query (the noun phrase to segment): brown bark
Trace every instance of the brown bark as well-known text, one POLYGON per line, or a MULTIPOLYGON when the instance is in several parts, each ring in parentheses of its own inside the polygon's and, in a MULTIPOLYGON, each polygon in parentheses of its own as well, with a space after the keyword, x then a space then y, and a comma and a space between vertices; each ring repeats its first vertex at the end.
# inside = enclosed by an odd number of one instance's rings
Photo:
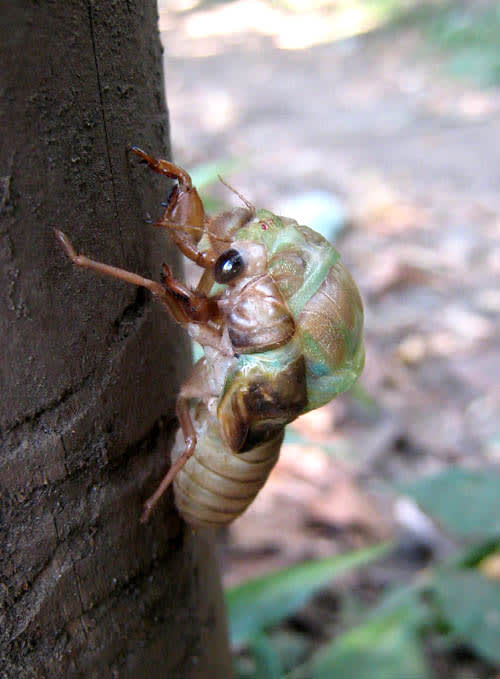
POLYGON ((53 236, 53 227, 64 229, 80 252, 157 279, 161 261, 175 262, 175 255, 162 233, 144 224, 145 213, 157 214, 169 187, 125 152, 131 142, 168 157, 168 121, 164 106, 163 79, 155 2, 151 0, 19 1, 3 7, 0 34, 2 90, 0 173, 1 224, 0 229, 0 330, 2 338, 0 420, 2 447, 0 459, 0 677, 170 677, 224 678, 230 675, 220 592, 211 544, 192 535, 176 515, 169 495, 146 527, 139 524, 141 505, 165 470, 173 428, 173 404, 178 385, 188 369, 189 353, 184 337, 146 292, 72 268, 53 236))

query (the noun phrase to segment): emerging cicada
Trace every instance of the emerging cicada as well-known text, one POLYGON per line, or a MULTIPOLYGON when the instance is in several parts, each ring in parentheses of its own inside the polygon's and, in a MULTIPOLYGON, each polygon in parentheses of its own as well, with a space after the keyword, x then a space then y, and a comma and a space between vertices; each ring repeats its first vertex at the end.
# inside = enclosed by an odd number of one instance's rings
POLYGON ((240 195, 245 205, 209 219, 187 172, 165 160, 155 159, 134 146, 132 150, 155 171, 177 181, 157 226, 168 228, 179 250, 205 269, 195 291, 174 279, 168 267, 164 264, 162 283, 77 255, 67 237, 58 230, 57 235, 73 264, 147 288, 202 347, 205 354, 182 386, 177 399, 177 413, 180 425, 169 470, 154 494, 146 501, 142 521, 146 521, 158 500, 172 482, 178 509, 187 522, 196 526, 213 526, 231 522, 247 508, 263 485, 279 456, 285 425, 303 413, 323 405, 352 385, 363 368, 364 348, 362 339, 363 311, 358 290, 335 249, 320 235, 292 219, 279 217, 266 210, 257 210, 240 195))

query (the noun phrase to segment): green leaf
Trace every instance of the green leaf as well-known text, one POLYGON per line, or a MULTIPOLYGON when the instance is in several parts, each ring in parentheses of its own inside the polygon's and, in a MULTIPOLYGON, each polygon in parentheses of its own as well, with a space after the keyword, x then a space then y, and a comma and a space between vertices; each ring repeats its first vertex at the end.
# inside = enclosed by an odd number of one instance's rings
POLYGON ((386 554, 390 550, 390 545, 384 544, 339 556, 313 561, 288 568, 274 573, 249 580, 227 591, 226 596, 229 618, 230 638, 233 646, 241 646, 258 632, 285 619, 299 609, 320 589, 329 581, 355 568, 366 564, 386 554))
POLYGON ((345 633, 316 652, 308 663, 292 673, 288 679, 345 679, 349 678, 362 679, 426 679, 430 676, 426 664, 418 639, 418 630, 421 616, 417 600, 412 597, 410 605, 402 605, 391 609, 382 608, 366 622, 345 633))
POLYGON ((200 198, 201 196, 204 207, 205 213, 215 215, 228 209, 229 209, 228 203, 218 199, 204 193, 201 193, 200 198))
POLYGON ((262 634, 258 634, 250 640, 249 649, 253 655, 255 660, 255 674, 260 679, 281 679, 283 672, 280 658, 270 641, 262 634))
POLYGON ((189 171, 193 184, 198 190, 206 187, 218 182, 218 176, 230 175, 241 163, 241 160, 233 159, 226 159, 221 161, 197 165, 189 171))
POLYGON ((312 641, 303 631, 289 629, 287 626, 275 628, 269 635, 269 639, 280 659, 283 669, 283 675, 305 661, 311 649, 312 641))
POLYGON ((441 613, 454 634, 484 657, 494 663, 500 664, 500 583, 485 577, 475 569, 453 572, 447 572, 435 580, 432 586, 436 601, 441 613))
POLYGON ((500 63, 498 51, 498 35, 500 28, 500 15, 498 3, 458 3, 459 7, 453 7, 454 3, 445 3, 444 7, 436 10, 430 14, 424 28, 429 38, 441 50, 449 55, 449 66, 452 73, 461 77, 466 77, 481 86, 489 86, 497 84, 500 78, 500 63))
POLYGON ((492 470, 482 471, 475 471, 457 468, 452 468, 434 477, 421 479, 415 483, 399 487, 407 494, 414 498, 421 508, 438 522, 445 530, 460 537, 475 539, 484 539, 500 535, 500 472, 492 470))

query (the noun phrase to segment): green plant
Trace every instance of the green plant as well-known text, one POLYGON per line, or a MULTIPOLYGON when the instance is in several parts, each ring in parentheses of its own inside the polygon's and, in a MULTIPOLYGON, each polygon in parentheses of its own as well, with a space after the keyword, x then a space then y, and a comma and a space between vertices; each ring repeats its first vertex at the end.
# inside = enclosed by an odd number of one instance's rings
POLYGON ((500 474, 498 470, 476 471, 450 469, 440 474, 399 488, 418 504, 455 541, 456 551, 451 558, 427 571, 412 583, 389 592, 374 609, 364 612, 356 625, 340 633, 305 659, 303 647, 297 651, 298 638, 288 634, 287 643, 277 643, 274 628, 300 609, 328 581, 387 554, 387 545, 297 566, 243 583, 227 592, 231 639, 235 649, 247 648, 251 652, 237 664, 239 678, 268 679, 342 679, 379 679, 387 677, 426 679, 431 676, 425 656, 423 643, 425 635, 436 634, 450 647, 457 643, 465 645, 486 662, 500 668, 500 574, 495 579, 486 565, 494 558, 500 557, 500 474))
POLYGON ((217 213, 227 208, 227 205, 222 201, 206 193, 206 189, 218 183, 220 175, 223 178, 229 175, 242 165, 242 161, 237 159, 225 159, 214 162, 209 162, 197 165, 189 171, 194 187, 195 185, 198 189, 207 213, 217 213))
POLYGON ((443 0, 439 2, 410 2, 393 13, 387 25, 397 30, 403 26, 417 27, 430 47, 444 56, 445 68, 455 76, 468 80, 482 87, 496 86, 500 81, 500 54, 498 48, 498 37, 500 29, 500 9, 496 1, 478 3, 459 1, 443 0))
POLYGON ((498 39, 500 28, 500 9, 497 3, 491 3, 491 6, 480 5, 476 6, 472 3, 465 5, 452 3, 434 14, 424 25, 424 32, 432 42, 447 55, 449 69, 453 74, 470 80, 481 86, 492 86, 500 83, 500 54, 498 48, 498 39))

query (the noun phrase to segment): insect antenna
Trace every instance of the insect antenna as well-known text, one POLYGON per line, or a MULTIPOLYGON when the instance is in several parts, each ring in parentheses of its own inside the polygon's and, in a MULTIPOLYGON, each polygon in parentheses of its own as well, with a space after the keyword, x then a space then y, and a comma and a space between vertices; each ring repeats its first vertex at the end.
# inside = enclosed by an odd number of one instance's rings
POLYGON ((231 191, 240 198, 240 199, 252 213, 252 215, 255 214, 255 206, 239 192, 222 178, 219 174, 218 176, 219 181, 231 191))

